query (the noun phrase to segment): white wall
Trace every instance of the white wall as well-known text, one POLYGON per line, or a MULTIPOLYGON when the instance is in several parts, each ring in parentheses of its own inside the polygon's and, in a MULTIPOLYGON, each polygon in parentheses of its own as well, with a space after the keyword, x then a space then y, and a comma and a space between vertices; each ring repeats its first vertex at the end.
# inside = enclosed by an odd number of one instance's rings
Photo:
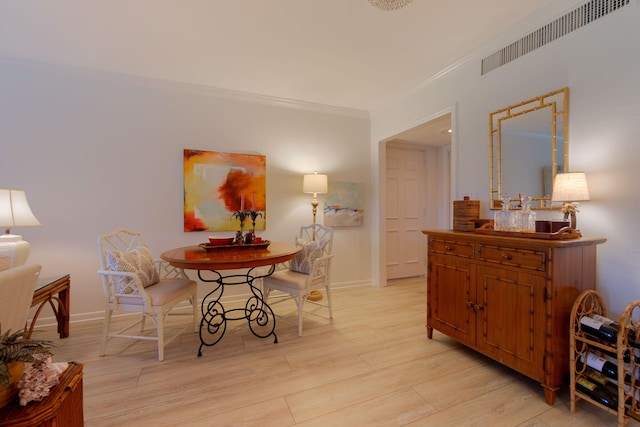
MULTIPOLYGON (((457 105, 457 118, 454 123, 453 163, 454 179, 453 198, 457 199, 466 194, 478 194, 484 216, 489 216, 488 114, 494 110, 567 86, 569 90, 569 168, 587 172, 592 201, 581 203, 577 223, 583 235, 605 237, 608 242, 598 247, 598 290, 602 293, 611 313, 618 316, 628 303, 640 297, 640 224, 637 213, 640 208, 639 183, 640 135, 640 8, 637 1, 622 9, 481 77, 480 72, 480 59, 571 10, 580 2, 568 0, 555 2, 546 13, 519 24, 498 40, 469 56, 468 60, 439 77, 372 114, 372 154, 377 153, 379 141, 405 127, 452 105, 457 105)), ((373 157, 374 168, 378 168, 381 160, 373 157)), ((374 234, 379 234, 380 222, 374 226, 374 234)))
MULTIPOLYGON (((259 153, 267 156, 267 229, 261 235, 275 241, 292 241, 298 227, 311 222, 311 195, 302 193, 302 175, 316 170, 329 175, 329 182, 359 182, 364 184, 369 204, 369 119, 366 113, 257 98, 199 87, 147 80, 53 66, 0 61, 0 187, 25 188, 33 212, 44 226, 35 228, 12 229, 33 245, 29 262, 43 264, 43 276, 70 272, 72 281, 71 302, 72 321, 101 315, 103 304, 98 269, 97 239, 99 234, 123 227, 141 231, 155 255, 173 247, 202 243, 210 233, 184 233, 182 220, 182 157, 184 148, 218 151, 259 153)), ((333 282, 335 286, 370 283, 371 204, 366 207, 364 227, 335 228, 333 282)), ((41 317, 44 323, 50 314, 45 312, 41 317)))
POLYGON ((452 111, 452 200, 472 194, 482 201, 482 213, 488 216, 488 113, 503 107, 568 85, 570 93, 570 169, 587 171, 592 200, 581 205, 577 223, 585 236, 604 236, 609 240, 599 247, 598 270, 599 289, 615 315, 640 295, 640 227, 636 213, 640 207, 639 192, 640 125, 640 8, 636 0, 629 6, 481 77, 480 59, 581 4, 576 0, 557 0, 539 14, 513 26, 511 30, 405 96, 373 113, 371 123, 362 113, 267 100, 202 88, 49 66, 0 62, 0 187, 25 188, 33 210, 44 227, 14 229, 34 246, 30 260, 44 265, 43 276, 69 272, 72 276, 72 320, 99 314, 102 307, 98 276, 97 235, 121 226, 143 231, 154 253, 176 246, 200 243, 208 234, 182 232, 182 148, 240 152, 256 152, 267 155, 268 226, 264 235, 273 240, 289 240, 297 227, 311 221, 310 198, 301 192, 301 175, 316 170, 329 174, 330 181, 364 182, 367 196, 365 227, 336 229, 334 284, 379 283, 384 277, 384 237, 383 144, 378 142, 448 111, 452 111))

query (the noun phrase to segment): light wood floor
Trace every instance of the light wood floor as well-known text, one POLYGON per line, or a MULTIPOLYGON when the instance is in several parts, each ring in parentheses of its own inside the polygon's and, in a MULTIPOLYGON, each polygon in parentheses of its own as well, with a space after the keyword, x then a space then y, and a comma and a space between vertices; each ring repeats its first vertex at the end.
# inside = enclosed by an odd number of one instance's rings
MULTIPOLYGON (((615 417, 583 401, 579 402, 577 413, 570 413, 567 388, 558 394, 554 407, 545 403, 542 388, 536 383, 466 348, 437 332, 428 341, 425 331, 425 293, 424 278, 391 282, 386 288, 366 287, 333 290, 334 320, 329 322, 324 312, 305 317, 303 337, 298 338, 294 325, 281 321, 277 324, 278 344, 254 337, 242 321, 231 322, 224 339, 213 347, 205 347, 203 357, 197 358, 198 333, 187 333, 167 347, 164 362, 157 362, 155 343, 124 340, 110 340, 105 357, 98 357, 102 322, 71 323, 70 338, 58 339, 53 327, 40 328, 34 337, 51 339, 56 343, 55 361, 73 360, 84 364, 84 418, 87 426, 376 426, 616 426, 615 417)), ((277 312, 294 315, 294 306, 279 304, 277 312)))

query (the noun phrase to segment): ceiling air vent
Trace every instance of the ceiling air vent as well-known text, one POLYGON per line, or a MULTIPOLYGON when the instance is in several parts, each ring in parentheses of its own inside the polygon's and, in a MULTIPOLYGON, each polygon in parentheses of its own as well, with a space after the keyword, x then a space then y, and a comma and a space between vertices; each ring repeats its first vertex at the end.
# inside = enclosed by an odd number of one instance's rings
POLYGON ((631 0, 592 0, 516 41, 483 59, 481 63, 481 76, 485 74, 557 39, 564 36, 629 4, 631 0))

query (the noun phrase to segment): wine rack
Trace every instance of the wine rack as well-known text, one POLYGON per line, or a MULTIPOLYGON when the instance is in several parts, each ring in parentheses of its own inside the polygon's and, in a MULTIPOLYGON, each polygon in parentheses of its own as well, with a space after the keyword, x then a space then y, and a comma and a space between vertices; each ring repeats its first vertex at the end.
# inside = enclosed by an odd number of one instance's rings
MULTIPOLYGON (((601 296, 595 290, 588 290, 581 293, 573 305, 570 320, 570 408, 573 413, 576 409, 576 402, 581 399, 589 402, 612 414, 617 416, 618 426, 623 426, 632 419, 640 421, 640 347, 637 343, 640 343, 640 300, 634 301, 626 307, 619 320, 615 342, 606 341, 586 332, 580 321, 583 316, 591 317, 595 315, 606 317, 606 307, 601 296), (602 403, 594 396, 580 389, 583 380, 588 380, 592 384, 597 384, 595 380, 588 379, 592 374, 593 369, 587 365, 587 353, 597 354, 614 364, 614 368, 617 372, 617 379, 609 379, 610 394, 617 403, 615 409, 602 403), (625 353, 628 358, 625 362, 625 353)), ((598 384, 601 390, 603 386, 598 384)))

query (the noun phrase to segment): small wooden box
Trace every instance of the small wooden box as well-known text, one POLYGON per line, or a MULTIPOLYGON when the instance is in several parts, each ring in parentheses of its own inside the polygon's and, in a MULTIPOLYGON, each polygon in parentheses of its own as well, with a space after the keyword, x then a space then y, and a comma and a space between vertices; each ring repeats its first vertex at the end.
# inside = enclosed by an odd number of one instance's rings
POLYGON ((82 383, 83 375, 82 371, 83 365, 75 362, 70 362, 68 368, 61 374, 58 384, 52 388, 49 395, 40 402, 31 402, 24 407, 15 402, 0 410, 0 427, 8 426, 17 427, 51 427, 56 426, 75 427, 84 425, 83 414, 83 388, 82 383))
POLYGON ((474 231, 475 227, 475 220, 479 219, 480 205, 479 200, 472 200, 466 195, 463 200, 458 200, 453 202, 453 228, 457 231, 474 231))

